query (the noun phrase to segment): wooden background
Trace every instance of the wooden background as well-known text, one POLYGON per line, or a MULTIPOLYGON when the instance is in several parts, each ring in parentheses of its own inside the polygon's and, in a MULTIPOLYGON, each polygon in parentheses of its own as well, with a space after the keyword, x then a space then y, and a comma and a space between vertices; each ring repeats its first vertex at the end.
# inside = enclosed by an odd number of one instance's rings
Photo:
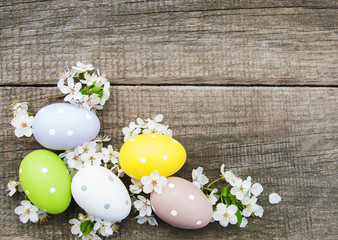
POLYGON ((123 143, 122 128, 138 117, 148 118, 160 113, 165 116, 164 123, 170 125, 175 137, 187 150, 187 163, 177 175, 189 179, 193 168, 202 166, 209 177, 216 176, 222 163, 241 177, 252 176, 253 181, 262 183, 264 191, 259 200, 265 211, 263 218, 250 218, 247 227, 243 229, 232 226, 223 229, 217 222, 195 231, 175 228, 159 220, 159 228, 137 224, 133 214, 121 223, 119 234, 109 239, 338 239, 338 183, 337 179, 338 141, 338 114, 337 1, 275 1, 271 0, 201 1, 170 0, 166 1, 65 1, 0 1, 0 175, 1 180, 0 239, 77 239, 70 231, 69 219, 77 216, 80 210, 73 202, 66 212, 50 217, 47 224, 21 224, 13 209, 20 204, 21 196, 7 197, 6 186, 9 179, 18 179, 18 168, 23 157, 33 150, 42 148, 38 143, 16 138, 10 125, 9 106, 13 100, 28 101, 33 112, 50 103, 61 102, 56 84, 60 72, 80 61, 91 63, 105 73, 111 84, 111 97, 98 115, 102 125, 101 132, 112 137, 111 144, 118 150, 123 143), (270 205, 267 198, 271 192, 279 192, 283 201, 277 205, 270 205))

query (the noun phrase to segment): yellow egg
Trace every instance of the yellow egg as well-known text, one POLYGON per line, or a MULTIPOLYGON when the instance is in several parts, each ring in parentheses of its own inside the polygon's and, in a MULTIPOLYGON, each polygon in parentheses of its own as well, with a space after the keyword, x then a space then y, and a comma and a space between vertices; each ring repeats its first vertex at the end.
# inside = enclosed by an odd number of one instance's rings
POLYGON ((120 151, 119 160, 122 168, 126 174, 133 178, 140 179, 144 176, 149 176, 153 171, 158 170, 161 176, 168 177, 176 172, 184 165, 186 158, 186 152, 183 146, 179 142, 168 136, 157 134, 141 134, 127 140, 123 145, 120 151))

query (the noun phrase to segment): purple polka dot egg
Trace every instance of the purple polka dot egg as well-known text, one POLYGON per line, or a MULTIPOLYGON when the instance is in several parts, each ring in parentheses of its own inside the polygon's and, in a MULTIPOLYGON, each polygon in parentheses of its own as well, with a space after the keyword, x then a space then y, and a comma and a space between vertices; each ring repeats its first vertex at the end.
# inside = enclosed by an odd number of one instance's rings
POLYGON ((108 221, 121 221, 129 215, 131 208, 131 200, 128 191, 120 179, 111 171, 106 168, 99 166, 88 166, 79 170, 74 176, 72 180, 71 187, 72 194, 74 199, 79 206, 88 213, 98 218, 108 221))
POLYGON ((66 103, 54 103, 46 106, 39 110, 37 114, 35 115, 32 127, 34 136, 41 145, 47 148, 57 150, 62 150, 71 149, 81 145, 94 139, 100 131, 100 122, 97 116, 93 112, 81 107, 66 103))
POLYGON ((31 202, 40 209, 48 213, 55 214, 61 213, 67 209, 72 199, 71 192, 71 179, 68 171, 62 160, 53 152, 46 150, 37 150, 28 154, 21 163, 19 169, 19 176, 22 187, 26 195, 31 202))
POLYGON ((176 177, 167 177, 168 183, 163 187, 161 195, 155 192, 151 192, 150 199, 151 205, 153 210, 158 217, 169 224, 176 227, 186 229, 198 229, 204 227, 211 221, 213 212, 212 207, 209 200, 199 188, 190 182, 182 178, 176 177))

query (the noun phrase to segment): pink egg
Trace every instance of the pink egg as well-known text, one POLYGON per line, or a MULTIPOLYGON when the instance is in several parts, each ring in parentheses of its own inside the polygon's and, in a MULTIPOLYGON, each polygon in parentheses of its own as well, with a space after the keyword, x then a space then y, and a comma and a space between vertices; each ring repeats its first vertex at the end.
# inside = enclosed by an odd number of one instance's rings
POLYGON ((185 229, 198 229, 207 225, 212 218, 213 211, 209 200, 200 189, 190 182, 184 179, 177 177, 169 177, 167 185, 163 187, 161 195, 155 192, 151 192, 150 199, 151 205, 153 210, 158 217, 169 224, 173 225, 173 226, 185 229))

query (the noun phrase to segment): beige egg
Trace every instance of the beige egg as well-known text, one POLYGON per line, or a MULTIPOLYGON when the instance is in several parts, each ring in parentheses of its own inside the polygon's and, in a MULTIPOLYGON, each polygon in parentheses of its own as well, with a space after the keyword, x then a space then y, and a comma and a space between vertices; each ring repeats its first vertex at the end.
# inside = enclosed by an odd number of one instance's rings
POLYGON ((198 229, 207 225, 212 218, 213 211, 209 200, 200 189, 190 182, 184 179, 177 177, 169 177, 167 185, 163 187, 161 195, 155 192, 151 192, 150 199, 151 205, 153 210, 158 217, 169 224, 173 225, 173 226, 185 229, 198 229))

